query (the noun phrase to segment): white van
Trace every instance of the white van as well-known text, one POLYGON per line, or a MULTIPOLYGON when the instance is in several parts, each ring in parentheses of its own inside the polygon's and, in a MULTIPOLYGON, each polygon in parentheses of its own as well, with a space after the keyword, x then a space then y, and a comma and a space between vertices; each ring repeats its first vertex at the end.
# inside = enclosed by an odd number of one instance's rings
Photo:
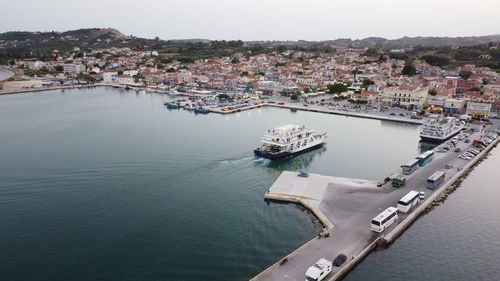
POLYGON ((306 280, 304 281, 320 281, 324 279, 332 270, 332 262, 323 258, 319 259, 314 265, 309 267, 306 272, 306 280))

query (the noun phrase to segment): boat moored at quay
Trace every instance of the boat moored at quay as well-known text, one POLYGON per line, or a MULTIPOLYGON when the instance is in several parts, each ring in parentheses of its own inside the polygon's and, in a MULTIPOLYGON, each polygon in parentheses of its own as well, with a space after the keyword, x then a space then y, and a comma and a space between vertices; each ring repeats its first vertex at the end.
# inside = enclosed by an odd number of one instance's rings
POLYGON ((169 102, 164 103, 164 105, 169 109, 179 109, 180 107, 181 106, 177 103, 169 102))
POLYGON ((290 124, 267 131, 261 141, 264 144, 254 150, 254 154, 259 157, 273 160, 274 159, 279 159, 288 157, 317 148, 324 144, 327 137, 327 132, 319 133, 314 130, 306 128, 305 126, 293 125, 290 124))
POLYGON ((423 124, 420 134, 420 137, 423 142, 440 143, 445 141, 460 132, 465 126, 465 122, 456 118, 433 118, 423 124))

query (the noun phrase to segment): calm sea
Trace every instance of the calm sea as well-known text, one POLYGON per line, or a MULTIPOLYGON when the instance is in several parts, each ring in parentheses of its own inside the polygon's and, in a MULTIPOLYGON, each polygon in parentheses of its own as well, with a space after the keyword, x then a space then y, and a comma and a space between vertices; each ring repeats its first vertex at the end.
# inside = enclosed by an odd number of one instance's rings
MULTIPOLYGON (((418 126, 398 123, 271 108, 257 109, 229 115, 200 115, 180 110, 167 110, 162 104, 165 97, 155 94, 144 94, 108 88, 41 92, 0 96, 0 275, 2 280, 247 280, 313 237, 321 227, 311 215, 292 204, 265 203, 262 196, 282 170, 300 170, 331 175, 374 179, 384 177, 402 163, 420 153, 418 126), (273 162, 253 157, 252 152, 265 131, 288 123, 303 124, 329 133, 328 143, 321 149, 285 161, 273 162)), ((420 221, 388 250, 373 254, 350 278, 374 278, 372 265, 382 254, 387 261, 390 252, 408 248, 428 260, 422 271, 432 270, 445 261, 432 250, 446 241, 471 242, 471 238, 495 236, 493 232, 479 232, 469 224, 477 222, 463 217, 467 207, 442 215, 448 203, 420 221), (419 229, 420 224, 440 233, 431 233, 419 229), (466 239, 455 234, 460 226, 466 239), (438 222, 428 222, 435 215, 438 222), (432 252, 422 252, 423 245, 432 252), (448 227, 456 231, 445 232, 448 227)), ((375 272, 390 271, 394 266, 394 260, 375 267, 375 272)), ((480 185, 471 189, 489 188, 481 198, 486 201, 493 198, 484 195, 497 190, 492 186, 480 185)), ((486 209, 489 204, 477 204, 477 199, 467 195, 466 199, 486 209)), ((481 216, 481 221, 495 222, 495 215, 481 216)), ((456 251, 456 255, 467 261, 471 255, 456 251)), ((458 245, 475 251, 471 244, 458 245)), ((491 242, 487 238, 472 244, 491 242)), ((396 262, 410 264, 410 260, 396 262)))
POLYGON ((14 75, 14 73, 12 73, 12 72, 1 69, 0 70, 0 81, 7 79, 14 75))

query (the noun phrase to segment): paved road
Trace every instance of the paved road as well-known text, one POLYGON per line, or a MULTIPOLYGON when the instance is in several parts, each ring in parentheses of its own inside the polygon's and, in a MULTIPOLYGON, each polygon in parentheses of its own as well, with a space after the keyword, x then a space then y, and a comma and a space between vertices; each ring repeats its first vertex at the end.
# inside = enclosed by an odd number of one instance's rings
MULTIPOLYGON (((330 233, 330 237, 316 240, 308 245, 298 253, 288 258, 287 262, 282 265, 276 266, 252 280, 292 281, 305 279, 305 272, 309 266, 313 264, 321 257, 333 260, 340 253, 344 253, 350 258, 359 253, 379 236, 370 230, 370 220, 389 206, 396 206, 398 200, 411 190, 426 191, 426 198, 435 191, 426 188, 426 181, 429 176, 438 170, 446 170, 446 181, 457 173, 457 169, 465 166, 469 162, 458 158, 459 154, 452 151, 444 153, 435 153, 433 160, 425 166, 417 169, 413 174, 408 176, 406 185, 400 188, 394 188, 388 184, 376 190, 372 189, 340 188, 333 186, 329 186, 320 205, 320 209, 335 226, 330 233), (445 169, 446 164, 451 164, 455 167, 451 169, 445 169)), ((457 146, 463 151, 472 147, 472 140, 478 139, 481 133, 476 133, 470 136, 471 143, 459 142, 457 146)), ((391 230, 399 223, 394 223, 386 232, 391 230)), ((401 215, 399 221, 400 221, 408 215, 401 215)), ((402 159, 402 164, 410 159, 402 159)))

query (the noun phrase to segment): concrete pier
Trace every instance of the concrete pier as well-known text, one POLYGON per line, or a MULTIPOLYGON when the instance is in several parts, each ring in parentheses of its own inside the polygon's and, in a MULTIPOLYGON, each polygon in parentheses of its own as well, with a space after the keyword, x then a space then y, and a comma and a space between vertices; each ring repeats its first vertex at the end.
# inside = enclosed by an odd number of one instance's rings
MULTIPOLYGON (((309 174, 309 177, 299 177, 297 172, 286 171, 281 174, 264 196, 267 199, 289 202, 300 204, 311 210, 325 227, 322 233, 251 279, 255 281, 259 280, 304 280, 307 268, 315 263, 319 258, 326 258, 332 260, 341 252, 349 258, 341 267, 334 267, 333 271, 325 280, 338 280, 344 276, 368 255, 377 246, 390 244, 406 229, 436 200, 445 192, 471 168, 487 154, 500 140, 498 139, 470 161, 463 160, 458 158, 459 154, 452 151, 445 153, 435 153, 433 160, 407 177, 406 185, 399 188, 392 187, 390 183, 377 187, 378 181, 354 179, 309 174), (396 206, 398 200, 412 190, 426 192, 426 199, 407 214, 400 213, 399 220, 380 235, 370 230, 370 220, 389 206, 396 206), (426 179, 437 170, 446 170, 446 180, 439 188, 432 190, 426 188, 426 179), (453 164, 453 169, 444 169, 447 164, 453 164), (286 257, 286 262, 282 262, 286 257)), ((457 146, 463 151, 472 148, 470 143, 459 142, 457 146)), ((468 138, 472 140, 480 138, 481 133, 475 133, 468 138)), ((398 169, 391 174, 398 174, 398 169)), ((407 162, 403 158, 402 163, 407 162)))
POLYGON ((397 116, 391 117, 393 116, 383 116, 374 114, 354 112, 342 111, 330 109, 323 106, 309 105, 305 108, 303 105, 293 104, 285 104, 281 105, 277 104, 273 104, 267 103, 268 106, 298 110, 323 113, 338 115, 361 118, 388 121, 393 121, 419 125, 423 124, 423 120, 419 119, 402 118, 397 116))

